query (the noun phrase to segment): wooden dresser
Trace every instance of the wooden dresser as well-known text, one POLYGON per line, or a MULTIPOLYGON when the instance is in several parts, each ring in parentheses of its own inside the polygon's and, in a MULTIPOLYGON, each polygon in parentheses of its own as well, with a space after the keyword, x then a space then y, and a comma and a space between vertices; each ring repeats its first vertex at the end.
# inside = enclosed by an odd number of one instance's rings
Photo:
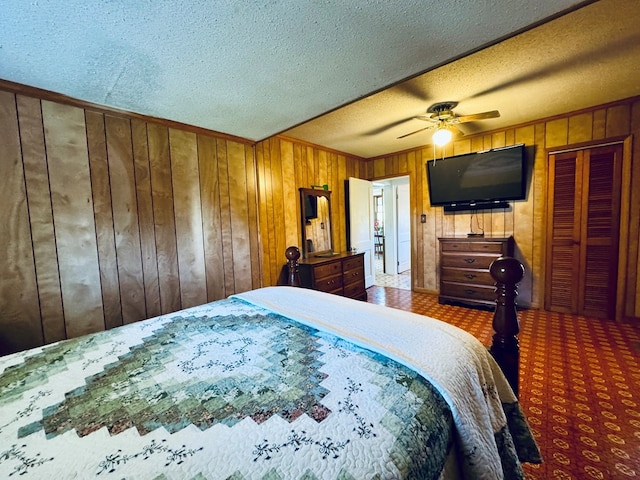
POLYGON ((494 260, 502 256, 513 256, 514 248, 514 242, 513 237, 445 237, 439 238, 440 248, 440 286, 439 303, 454 303, 477 307, 495 307, 495 282, 489 273, 489 267, 494 260))
POLYGON ((356 299, 367 300, 367 294, 365 289, 364 260, 364 253, 342 253, 327 257, 312 257, 299 261, 299 276, 302 287, 309 288, 356 299))

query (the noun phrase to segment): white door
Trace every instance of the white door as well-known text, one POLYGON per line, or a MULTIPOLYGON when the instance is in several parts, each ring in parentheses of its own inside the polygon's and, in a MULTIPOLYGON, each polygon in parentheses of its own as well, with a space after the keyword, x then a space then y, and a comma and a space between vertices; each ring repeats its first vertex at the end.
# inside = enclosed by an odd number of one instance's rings
POLYGON ((355 248, 359 252, 364 252, 365 284, 365 289, 373 285, 375 278, 373 258, 374 240, 373 217, 374 219, 373 205, 372 182, 360 179, 350 177, 348 180, 348 244, 351 249, 355 248))
POLYGON ((397 251, 398 273, 401 273, 411 268, 411 242, 410 219, 410 213, 409 184, 401 184, 396 187, 397 223, 397 251))

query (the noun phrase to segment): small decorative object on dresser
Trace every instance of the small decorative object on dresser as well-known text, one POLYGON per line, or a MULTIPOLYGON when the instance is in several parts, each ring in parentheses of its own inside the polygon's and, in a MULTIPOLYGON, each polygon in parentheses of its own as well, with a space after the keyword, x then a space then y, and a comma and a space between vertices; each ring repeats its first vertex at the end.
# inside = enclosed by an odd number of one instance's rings
POLYGON ((494 308, 496 296, 495 291, 495 282, 490 273, 489 268, 492 262, 500 257, 513 257, 514 243, 513 237, 447 237, 439 238, 440 246, 440 288, 439 303, 455 303, 473 307, 494 308))
POLYGON ((300 286, 361 300, 367 300, 364 279, 364 253, 336 253, 326 256, 320 256, 310 257, 300 261, 298 265, 300 282, 300 286))

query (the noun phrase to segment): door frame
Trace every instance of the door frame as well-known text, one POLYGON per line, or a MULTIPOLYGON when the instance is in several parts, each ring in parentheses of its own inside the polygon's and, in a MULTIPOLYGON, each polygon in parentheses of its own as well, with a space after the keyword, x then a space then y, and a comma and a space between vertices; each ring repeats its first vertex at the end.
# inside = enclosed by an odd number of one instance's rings
POLYGON ((391 271, 397 275, 397 229, 396 220, 397 202, 395 196, 395 188, 397 180, 401 179, 409 185, 409 203, 408 207, 409 211, 410 239, 410 265, 411 289, 413 291, 415 267, 414 259, 415 243, 415 229, 412 212, 413 210, 412 198, 413 187, 410 173, 402 173, 400 174, 374 178, 369 180, 375 183, 383 183, 384 195, 383 193, 385 216, 385 228, 384 232, 385 240, 385 273, 391 271), (392 218, 391 225, 391 229, 388 228, 389 222, 389 218, 392 218), (392 253, 387 256, 387 252, 392 253))

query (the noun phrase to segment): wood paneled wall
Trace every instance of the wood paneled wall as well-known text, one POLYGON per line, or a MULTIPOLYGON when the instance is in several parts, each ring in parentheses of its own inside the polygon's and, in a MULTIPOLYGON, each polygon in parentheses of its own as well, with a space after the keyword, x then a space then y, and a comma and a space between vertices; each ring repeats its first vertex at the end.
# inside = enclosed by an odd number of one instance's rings
MULTIPOLYGON (((261 286, 256 166, 252 144, 123 114, 44 99, 0 88, 0 272, 0 344, 7 350, 18 350, 113 327, 217 299, 261 286)), ((287 216, 286 224, 297 223, 287 216)))
POLYGON ((273 137, 256 145, 256 162, 258 171, 259 207, 260 226, 263 257, 262 269, 265 285, 275 285, 285 262, 284 253, 287 247, 293 245, 300 246, 302 231, 299 194, 299 187, 309 188, 313 185, 328 185, 331 192, 334 251, 346 251, 345 180, 350 177, 364 178, 366 163, 361 159, 282 137, 273 137))
MULTIPOLYGON (((628 158, 639 158, 640 102, 638 98, 457 141, 445 150, 447 156, 520 143, 534 149, 527 201, 513 202, 509 210, 486 210, 473 217, 468 213, 443 214, 442 209, 429 207, 425 162, 433 157, 431 146, 368 161, 284 137, 274 137, 254 145, 236 138, 196 128, 103 109, 49 95, 36 95, 29 89, 7 87, 3 82, 0 86, 0 238, 0 350, 18 350, 105 329, 228 296, 233 293, 277 283, 287 246, 300 244, 301 229, 298 187, 327 184, 332 192, 332 222, 335 250, 346 249, 345 180, 350 176, 370 179, 410 175, 414 288, 437 292, 438 237, 468 233, 470 222, 478 222, 488 234, 515 235, 518 256, 528 269, 520 288, 521 304, 541 307, 543 291, 547 150, 637 135, 627 142, 628 158), (427 223, 419 223, 420 213, 427 214, 427 223)), ((639 262, 640 160, 625 165, 621 238, 621 293, 625 316, 640 317, 639 262)))
MULTIPOLYGON (((487 234, 502 236, 513 235, 516 241, 517 257, 525 264, 526 274, 519 288, 519 304, 542 308, 544 293, 543 275, 546 222, 547 152, 575 146, 600 143, 627 138, 628 149, 623 182, 623 205, 620 250, 622 268, 618 284, 625 317, 640 317, 640 260, 638 256, 640 205, 640 143, 637 139, 640 132, 640 98, 634 98, 599 107, 476 136, 468 136, 449 145, 444 153, 445 157, 522 143, 528 147, 530 170, 527 200, 512 202, 509 209, 479 211, 476 216, 464 211, 444 215, 442 207, 430 208, 426 178, 425 162, 434 158, 432 146, 368 160, 365 178, 373 179, 409 174, 411 193, 410 203, 412 223, 412 265, 414 286, 417 290, 438 291, 438 252, 437 237, 467 234, 472 221, 476 231, 479 224, 487 234), (421 213, 427 214, 427 223, 420 223, 421 213)), ((439 159, 444 152, 439 150, 435 153, 439 159)))

